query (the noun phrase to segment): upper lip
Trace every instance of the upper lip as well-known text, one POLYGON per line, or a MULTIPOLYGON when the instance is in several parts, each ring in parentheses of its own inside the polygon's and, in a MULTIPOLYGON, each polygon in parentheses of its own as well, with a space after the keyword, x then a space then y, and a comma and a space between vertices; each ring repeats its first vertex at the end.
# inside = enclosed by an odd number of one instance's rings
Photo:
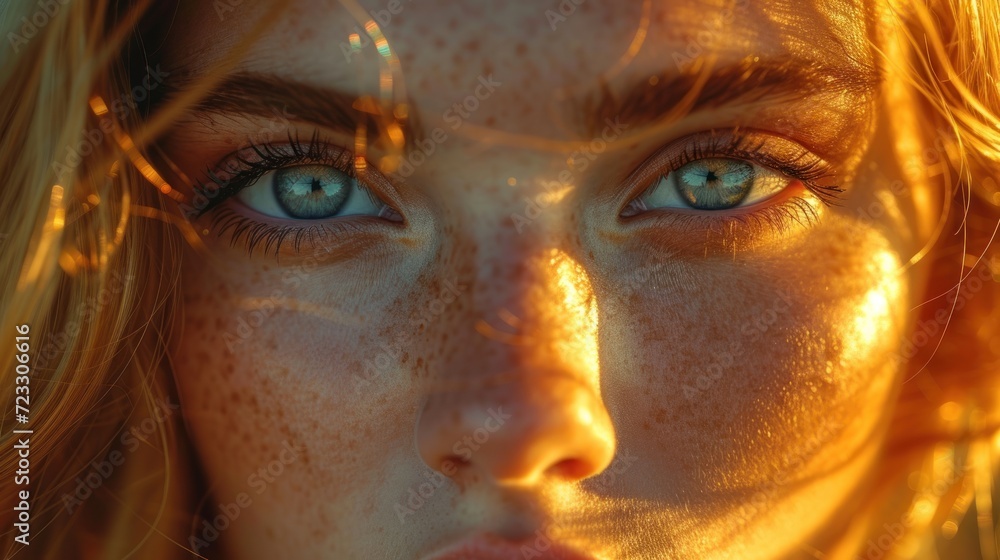
POLYGON ((536 535, 522 540, 514 541, 491 535, 478 535, 458 542, 424 558, 423 560, 523 560, 527 551, 531 551, 526 557, 544 560, 595 560, 595 558, 540 536, 536 535))

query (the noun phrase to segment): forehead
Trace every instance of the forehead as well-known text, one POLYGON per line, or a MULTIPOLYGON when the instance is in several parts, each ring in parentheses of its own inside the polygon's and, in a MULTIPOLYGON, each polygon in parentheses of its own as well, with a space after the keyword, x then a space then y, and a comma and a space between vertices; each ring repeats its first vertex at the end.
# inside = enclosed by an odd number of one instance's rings
POLYGON ((612 90, 655 75, 683 72, 700 57, 711 54, 723 62, 755 57, 799 60, 827 64, 865 63, 871 58, 867 44, 872 20, 861 0, 658 0, 623 2, 600 0, 567 0, 539 2, 481 2, 470 0, 295 0, 284 3, 219 0, 215 2, 182 2, 166 37, 166 63, 174 69, 197 76, 229 53, 238 52, 235 70, 271 73, 291 81, 314 83, 351 94, 378 93, 380 71, 393 56, 399 63, 396 84, 402 83, 410 100, 424 111, 441 112, 477 86, 478 77, 491 75, 504 86, 498 93, 506 106, 522 105, 529 113, 542 99, 598 86, 612 90), (357 53, 352 46, 352 34, 361 47, 357 53), (244 49, 241 42, 257 35, 244 49))

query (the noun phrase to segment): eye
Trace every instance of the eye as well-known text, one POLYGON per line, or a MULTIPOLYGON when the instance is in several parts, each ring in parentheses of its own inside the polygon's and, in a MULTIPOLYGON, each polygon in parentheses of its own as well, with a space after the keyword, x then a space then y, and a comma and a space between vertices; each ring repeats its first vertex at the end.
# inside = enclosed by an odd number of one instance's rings
POLYGON ((309 164, 286 167, 264 173, 258 180, 242 189, 235 197, 248 207, 260 213, 271 217, 306 220, 320 220, 338 216, 359 215, 380 216, 385 210, 386 205, 379 200, 354 177, 334 167, 326 165, 309 164))
POLYGON ((699 210, 714 211, 752 205, 778 194, 793 180, 763 166, 744 160, 729 158, 706 158, 689 162, 678 168, 660 176, 638 200, 645 209, 668 208, 690 208, 699 210))
POLYGON ((834 173, 831 165, 795 142, 762 132, 744 130, 716 131, 696 134, 673 142, 642 164, 628 180, 633 197, 621 212, 620 217, 632 217, 648 210, 674 209, 684 213, 728 215, 720 211, 740 209, 743 214, 750 214, 770 205, 767 201, 787 198, 782 193, 805 190, 827 205, 834 204, 842 190, 839 186, 824 184, 834 173))

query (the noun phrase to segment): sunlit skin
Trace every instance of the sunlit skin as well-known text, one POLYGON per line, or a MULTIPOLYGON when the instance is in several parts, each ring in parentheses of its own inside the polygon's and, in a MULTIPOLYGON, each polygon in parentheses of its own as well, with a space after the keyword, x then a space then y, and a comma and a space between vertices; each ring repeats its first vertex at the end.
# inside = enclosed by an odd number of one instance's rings
MULTIPOLYGON (((900 175, 893 131, 879 112, 885 83, 865 95, 836 86, 701 109, 666 124, 633 121, 582 169, 567 162, 572 152, 601 135, 584 124, 602 79, 616 95, 655 76, 665 84, 702 30, 714 37, 718 67, 746 59, 816 61, 829 65, 872 64, 864 7, 844 2, 743 3, 718 28, 719 7, 711 1, 652 2, 645 20, 641 3, 584 2, 553 29, 544 11, 557 3, 408 2, 380 28, 400 65, 393 87, 403 86, 411 123, 427 137, 438 126, 448 135, 402 182, 375 181, 374 194, 397 209, 403 221, 354 216, 329 218, 326 223, 351 223, 346 234, 282 247, 279 258, 212 232, 212 212, 227 212, 272 224, 300 226, 301 222, 263 217, 233 198, 196 221, 205 250, 187 249, 183 266, 181 334, 171 352, 186 422, 216 504, 231 504, 243 492, 253 500, 199 553, 212 558, 423 558, 469 537, 484 535, 528 546, 517 558, 532 558, 540 534, 603 559, 769 558, 806 556, 807 546, 822 549, 845 524, 837 510, 864 489, 902 376, 891 357, 912 319, 907 315, 924 287, 920 268, 900 268, 917 252, 928 226, 912 207, 913 192, 896 201, 887 183, 900 175), (837 206, 828 206, 796 180, 773 198, 739 210, 653 209, 623 217, 622 211, 667 169, 641 166, 650 156, 690 135, 738 127, 786 139, 829 162, 835 174, 822 183, 846 188, 837 206), (490 75, 499 84, 455 130, 444 115, 490 75), (441 484, 413 510, 410 493, 431 479, 441 484), (875 219, 861 220, 856 210, 882 199, 875 219), (283 466, 264 477, 247 479, 276 460, 283 466), (477 448, 460 461, 455 449, 471 440, 477 448), (528 221, 525 197, 544 202, 528 221), (366 361, 379 364, 379 375, 366 374, 366 361)), ((273 18, 233 71, 262 73, 354 95, 379 95, 379 55, 371 44, 347 64, 341 45, 360 25, 340 3, 302 0, 273 18)), ((246 2, 219 16, 211 2, 184 3, 160 53, 176 79, 199 76, 250 31, 265 9, 246 2)), ((275 124, 264 117, 189 113, 164 141, 165 151, 183 173, 195 180, 275 124)), ((369 160, 376 163, 392 143, 369 130, 369 160)), ((319 127, 291 116, 290 132, 307 140, 319 127)), ((353 150, 354 136, 326 129, 323 136, 353 150)), ((385 3, 361 2, 365 10, 385 10, 385 3)), ((287 144, 283 128, 272 139, 287 144)))

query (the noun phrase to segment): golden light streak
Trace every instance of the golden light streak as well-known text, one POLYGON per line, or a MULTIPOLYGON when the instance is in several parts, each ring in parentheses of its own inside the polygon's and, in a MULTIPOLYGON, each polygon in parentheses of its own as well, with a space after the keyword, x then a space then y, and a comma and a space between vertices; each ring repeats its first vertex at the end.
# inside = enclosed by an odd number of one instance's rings
POLYGON ((123 241, 128 220, 131 213, 130 195, 127 190, 123 192, 122 203, 122 212, 115 230, 115 234, 113 242, 115 248, 119 247, 123 241))
POLYGON ((49 206, 38 244, 31 253, 33 257, 30 265, 24 269, 18 283, 18 289, 22 289, 28 285, 37 281, 47 260, 57 241, 65 224, 65 208, 63 207, 64 189, 61 185, 55 184, 51 189, 49 206))
MULTIPOLYGON (((155 169, 142 155, 132 139, 128 134, 120 130, 116 126, 114 130, 114 136, 119 146, 126 154, 139 172, 162 193, 169 196, 178 202, 183 200, 183 196, 172 188, 159 174, 155 169)), ((104 115, 108 112, 107 106, 102 97, 96 95, 90 99, 90 106, 95 115, 100 116, 104 115)), ((116 161, 109 172, 112 177, 117 175, 116 161)))
POLYGON ((874 349, 879 348, 879 342, 885 335, 888 328, 892 325, 893 317, 890 302, 899 300, 902 284, 900 276, 898 259, 889 251, 883 250, 873 255, 872 259, 877 271, 877 276, 882 281, 865 294, 863 301, 852 322, 852 328, 848 331, 845 341, 845 354, 855 359, 862 359, 874 349))
POLYGON ((993 509, 993 474, 996 469, 996 464, 993 459, 992 452, 988 441, 974 443, 970 451, 977 468, 973 474, 973 482, 981 551, 982 558, 997 558, 996 529, 992 513, 993 509))
POLYGON ((352 312, 338 310, 327 304, 319 304, 277 294, 276 298, 266 298, 254 297, 240 299, 239 308, 246 312, 269 309, 291 311, 317 318, 338 326, 360 325, 364 321, 358 315, 352 312))
POLYGON ((182 201, 184 198, 180 193, 172 189, 165 179, 163 179, 155 169, 142 155, 128 134, 119 130, 115 130, 115 136, 116 140, 120 147, 127 155, 136 169, 152 184, 163 194, 167 195, 177 201, 182 201))
POLYGON ((395 122, 389 122, 386 128, 387 135, 395 147, 401 147, 404 143, 404 135, 401 127, 395 122))
POLYGON ((363 173, 367 167, 366 155, 367 139, 367 132, 363 124, 359 122, 355 136, 355 161, 354 165, 357 173, 363 173))
POLYGON ((582 373, 598 393, 600 388, 598 341, 598 315, 597 302, 586 269, 559 249, 553 249, 549 260, 551 279, 562 299, 557 306, 557 310, 563 320, 562 327, 566 330, 555 342, 560 359, 574 371, 582 373))
POLYGON ((540 202, 546 205, 556 204, 562 201, 575 187, 574 185, 564 184, 558 189, 553 191, 549 191, 539 194, 538 197, 540 202))
POLYGON ((91 108, 95 115, 102 116, 108 113, 108 109, 103 99, 99 96, 95 96, 90 99, 90 104, 91 108))
POLYGON ((615 65, 603 75, 603 80, 609 81, 624 69, 630 65, 641 49, 647 36, 651 18, 651 0, 644 0, 642 7, 642 14, 634 36, 627 49, 617 61, 615 65))
POLYGON ((138 217, 144 217, 156 219, 177 226, 179 230, 191 247, 197 251, 201 252, 205 251, 205 246, 203 241, 190 223, 181 216, 168 213, 158 209, 145 206, 136 205, 130 207, 134 215, 138 217))

